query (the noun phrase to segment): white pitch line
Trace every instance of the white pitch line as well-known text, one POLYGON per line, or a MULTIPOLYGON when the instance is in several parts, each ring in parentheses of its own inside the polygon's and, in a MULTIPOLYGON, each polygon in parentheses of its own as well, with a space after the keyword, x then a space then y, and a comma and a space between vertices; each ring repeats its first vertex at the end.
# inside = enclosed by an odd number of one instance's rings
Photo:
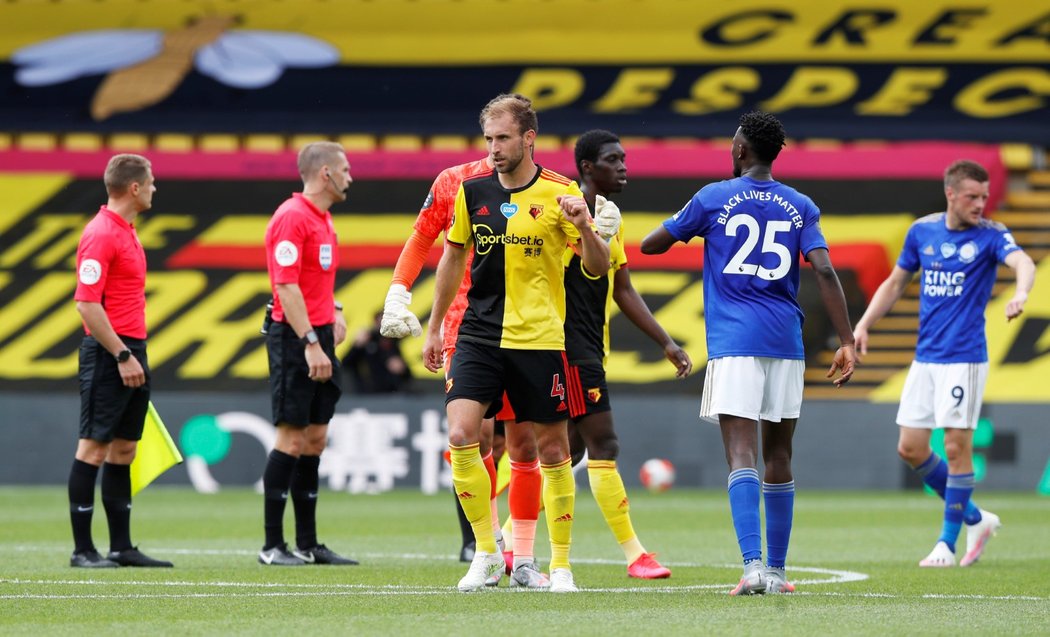
MULTIPOLYGON (((285 583, 263 582, 225 582, 110 580, 87 579, 63 580, 0 579, 0 584, 31 586, 111 586, 115 585, 145 587, 212 587, 252 589, 286 589, 282 591, 223 594, 199 593, 182 594, 166 593, 139 593, 126 596, 143 599, 156 598, 255 597, 379 595, 423 595, 442 594, 450 592, 450 587, 386 585, 285 583)), ((585 592, 604 593, 669 593, 731 590, 733 583, 725 584, 698 584, 674 586, 591 588, 585 592)), ((809 583, 841 583, 866 580, 867 574, 814 567, 796 567, 797 571, 829 574, 831 578, 823 579, 801 580, 809 583)), ((14 594, 0 594, 0 599, 101 599, 122 597, 115 594, 62 595, 18 593, 14 594)), ((689 566, 703 566, 733 569, 740 568, 735 564, 711 565, 693 564, 689 566)), ((609 560, 592 560, 598 563, 619 563, 609 560)), ((589 560, 576 560, 578 564, 589 560)))
MULTIPOLYGON (((789 571, 828 574, 831 578, 793 580, 793 583, 805 585, 846 583, 867 580, 869 575, 862 573, 811 567, 800 567, 792 566, 789 571)), ((258 552, 245 549, 196 549, 174 548, 157 548, 150 551, 157 554, 180 555, 214 555, 255 556, 258 552)), ((380 553, 353 553, 357 558, 389 560, 390 559, 435 561, 439 560, 458 561, 458 556, 445 554, 439 555, 416 553, 380 553)), ((721 568, 738 569, 740 564, 721 564, 717 565, 689 562, 664 562, 667 566, 689 568, 721 568)), ((600 558, 585 558, 573 557, 572 564, 609 565, 624 565, 623 560, 600 558)), ((16 551, 33 552, 42 551, 53 552, 55 548, 36 545, 17 545, 11 548, 16 551)), ((699 585, 703 588, 709 586, 719 588, 736 586, 735 582, 725 585, 699 585)), ((641 590, 656 590, 651 587, 641 590)))
POLYGON ((153 599, 244 598, 311 597, 381 596, 434 595, 450 594, 453 589, 441 589, 409 592, 405 591, 326 591, 305 593, 301 592, 283 591, 243 593, 188 593, 178 594, 174 593, 166 594, 162 593, 152 594, 76 594, 62 595, 40 594, 22 594, 0 595, 0 599, 80 600, 91 599, 153 599))
MULTIPOLYGON (((450 587, 436 587, 431 589, 409 590, 333 590, 311 591, 271 591, 208 593, 148 593, 126 594, 36 594, 30 593, 0 594, 0 599, 79 600, 123 599, 206 599, 316 597, 381 596, 426 596, 456 594, 455 590, 450 587)), ((1050 601, 1050 598, 1027 596, 1001 596, 926 594, 911 596, 879 593, 797 592, 786 597, 837 597, 890 599, 929 598, 952 600, 987 601, 1050 601)), ((722 585, 697 585, 694 586, 646 588, 581 589, 581 593, 657 593, 700 592, 723 595, 728 586, 722 585)), ((502 587, 488 594, 522 594, 502 587)), ((59 584, 66 583, 72 584, 84 582, 51 582, 59 584)), ((536 590, 531 594, 542 594, 536 590)), ((0 584, 8 582, 0 579, 0 584)))
MULTIPOLYGON (((421 596, 440 595, 456 592, 453 587, 390 585, 241 582, 156 581, 79 579, 69 580, 19 579, 0 578, 0 585, 45 586, 83 586, 200 587, 222 587, 228 591, 221 593, 47 594, 24 593, 0 594, 0 599, 142 599, 292 597, 398 596, 421 596), (230 592, 230 588, 264 590, 230 592)), ((972 594, 925 594, 910 596, 871 592, 798 591, 793 596, 816 596, 901 599, 909 598, 986 601, 1046 601, 1050 598, 1031 596, 996 596, 972 594)), ((580 592, 619 594, 626 593, 721 593, 731 589, 734 584, 694 584, 675 586, 584 588, 580 592)), ((789 571, 824 575, 828 577, 792 580, 797 585, 836 584, 869 580, 865 573, 808 566, 792 566, 789 571)), ((244 549, 159 549, 155 552, 165 554, 255 556, 255 551, 244 549)), ((359 557, 378 559, 425 560, 446 559, 457 562, 457 556, 410 553, 357 553, 359 557)), ((740 569, 740 564, 709 564, 686 562, 664 562, 670 566, 683 567, 740 569)), ((599 558, 574 558, 574 564, 622 565, 622 560, 599 558)), ((12 548, 21 551, 54 551, 53 547, 34 545, 21 545, 12 548)), ((499 588, 491 592, 517 594, 522 591, 499 588)))

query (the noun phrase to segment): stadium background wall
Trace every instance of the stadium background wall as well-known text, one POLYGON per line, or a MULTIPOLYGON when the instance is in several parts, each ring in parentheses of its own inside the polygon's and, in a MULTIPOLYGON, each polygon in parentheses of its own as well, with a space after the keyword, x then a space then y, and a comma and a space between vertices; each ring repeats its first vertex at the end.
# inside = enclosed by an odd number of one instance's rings
MULTIPOLYGON (((296 184, 294 153, 307 140, 331 137, 348 145, 356 181, 349 201, 335 210, 343 250, 337 288, 353 333, 369 325, 387 287, 394 262, 432 178, 441 168, 479 158, 477 108, 497 92, 520 91, 532 97, 541 115, 537 157, 544 166, 572 176, 571 136, 603 126, 624 136, 632 180, 619 202, 626 213, 632 279, 660 320, 697 362, 697 372, 685 382, 670 381, 669 364, 622 316, 613 317, 609 375, 624 447, 624 474, 633 486, 641 460, 662 455, 677 463, 681 484, 723 488, 724 465, 715 429, 694 422, 705 357, 698 246, 678 247, 661 258, 640 258, 639 239, 708 181, 726 177, 728 140, 740 112, 758 107, 777 113, 793 136, 776 175, 814 197, 855 318, 892 265, 908 225, 915 216, 942 209, 941 170, 960 156, 978 160, 992 170, 991 214, 1006 197, 1007 176, 997 143, 1045 144, 1050 138, 1050 17, 1042 3, 977 0, 964 7, 896 0, 739 0, 733 3, 625 0, 547 2, 504 0, 498 6, 518 19, 512 36, 524 46, 506 46, 507 32, 491 29, 491 0, 297 0, 154 0, 6 0, 0 23, 0 392, 0 482, 60 484, 76 440, 75 352, 81 326, 71 303, 76 238, 103 198, 99 176, 110 154, 126 150, 150 156, 160 185, 155 207, 137 226, 149 259, 149 319, 157 405, 191 460, 160 480, 209 488, 257 481, 271 425, 266 422, 265 357, 257 330, 268 291, 260 246, 265 219, 296 184), (267 65, 252 45, 276 36, 282 52, 295 38, 309 54, 295 63, 267 65), (550 24, 572 24, 571 39, 550 24), (637 429, 657 419, 661 430, 637 429)), ((822 377, 830 332, 809 281, 803 281, 808 398, 797 449, 800 486, 909 488, 912 478, 895 456, 893 417, 915 317, 897 317, 896 351, 875 353, 846 390, 830 390, 822 377)), ((991 371, 979 444, 979 475, 987 487, 1050 490, 1044 380, 1050 373, 1050 295, 1034 294, 1021 321, 1003 322, 1001 293, 988 308, 991 371)), ((347 396, 324 470, 330 487, 364 491, 400 486, 438 491, 447 475, 431 449, 441 442, 440 382, 421 380, 391 415, 388 401, 347 396)), ((414 312, 427 314, 433 282, 429 271, 417 282, 414 312)), ((404 352, 420 378, 419 339, 405 341, 404 352)), ((1050 260, 1041 259, 1038 280, 1050 278, 1050 260)))
MULTIPOLYGON (((440 394, 397 398, 343 396, 331 428, 332 442, 322 466, 322 483, 330 488, 375 494, 396 486, 443 494, 447 488, 447 466, 441 458, 446 432, 440 394)), ((240 486, 253 485, 260 479, 268 449, 263 441, 269 431, 269 394, 158 392, 154 402, 188 462, 167 471, 157 485, 240 486), (206 477, 191 477, 193 465, 207 465, 206 477)), ((812 400, 804 404, 795 444, 795 481, 804 489, 891 489, 916 488, 896 454, 895 405, 812 400)), ((638 470, 646 458, 669 458, 677 469, 677 485, 724 489, 726 470, 718 428, 697 418, 699 396, 614 396, 614 413, 621 444, 619 466, 628 486, 639 487, 638 470)), ((5 443, 0 450, 0 484, 63 484, 67 476, 69 457, 74 448, 79 405, 76 395, 30 394, 0 393, 0 408, 5 424, 5 443)), ((1037 405, 986 405, 983 416, 991 430, 977 437, 976 462, 982 488, 1050 492, 1050 437, 1046 436, 1045 410, 1037 405)), ((586 471, 576 474, 582 485, 586 483, 586 471)))
POLYGON ((514 21, 514 46, 507 46, 507 31, 488 28, 493 6, 486 0, 415 2, 235 0, 130 2, 121 0, 36 2, 7 0, 0 34, 0 121, 11 130, 66 132, 247 132, 474 134, 477 108, 495 94, 513 89, 535 98, 544 132, 568 136, 598 125, 626 135, 715 136, 731 131, 741 110, 757 106, 787 116, 791 134, 803 137, 1039 141, 1050 139, 1047 14, 1042 3, 978 0, 963 7, 895 0, 837 3, 818 0, 740 0, 735 3, 608 0, 597 13, 589 0, 566 0, 556 3, 509 0, 498 5, 510 15, 530 18, 514 21), (291 31, 307 49, 297 59, 272 61, 272 52, 286 49, 291 31), (550 25, 572 25, 572 39, 550 25))

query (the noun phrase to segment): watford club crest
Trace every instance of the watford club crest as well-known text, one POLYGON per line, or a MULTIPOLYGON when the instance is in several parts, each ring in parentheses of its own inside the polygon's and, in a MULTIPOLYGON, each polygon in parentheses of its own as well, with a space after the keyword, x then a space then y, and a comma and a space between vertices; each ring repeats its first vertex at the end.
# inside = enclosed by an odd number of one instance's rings
POLYGON ((543 205, 534 204, 530 204, 529 215, 534 219, 538 219, 538 217, 542 215, 543 211, 543 205))
POLYGON ((587 398, 591 402, 596 404, 601 398, 601 392, 600 388, 595 387, 587 390, 587 398))
POLYGON ((445 382, 445 392, 446 394, 450 392, 453 387, 454 383, 454 379, 452 378, 448 378, 445 382))

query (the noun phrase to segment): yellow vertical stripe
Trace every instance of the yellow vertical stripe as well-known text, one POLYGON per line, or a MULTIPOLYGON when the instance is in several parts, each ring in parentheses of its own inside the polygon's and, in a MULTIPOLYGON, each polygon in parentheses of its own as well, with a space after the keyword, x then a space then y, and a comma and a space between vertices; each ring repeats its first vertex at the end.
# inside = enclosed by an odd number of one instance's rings
POLYGON ((60 173, 42 173, 12 174, 0 174, 0 190, 4 195, 0 200, 0 234, 3 234, 64 187, 71 181, 71 175, 60 173))

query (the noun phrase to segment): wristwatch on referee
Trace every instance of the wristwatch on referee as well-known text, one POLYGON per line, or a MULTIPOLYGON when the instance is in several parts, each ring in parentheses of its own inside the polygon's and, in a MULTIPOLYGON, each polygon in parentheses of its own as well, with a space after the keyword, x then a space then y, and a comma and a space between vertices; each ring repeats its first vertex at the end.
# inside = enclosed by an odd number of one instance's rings
POLYGON ((130 349, 125 348, 116 354, 115 358, 118 363, 122 363, 127 362, 130 358, 132 354, 130 349))
POLYGON ((319 343, 319 339, 316 333, 313 329, 309 329, 303 336, 300 340, 304 347, 315 344, 319 343))

